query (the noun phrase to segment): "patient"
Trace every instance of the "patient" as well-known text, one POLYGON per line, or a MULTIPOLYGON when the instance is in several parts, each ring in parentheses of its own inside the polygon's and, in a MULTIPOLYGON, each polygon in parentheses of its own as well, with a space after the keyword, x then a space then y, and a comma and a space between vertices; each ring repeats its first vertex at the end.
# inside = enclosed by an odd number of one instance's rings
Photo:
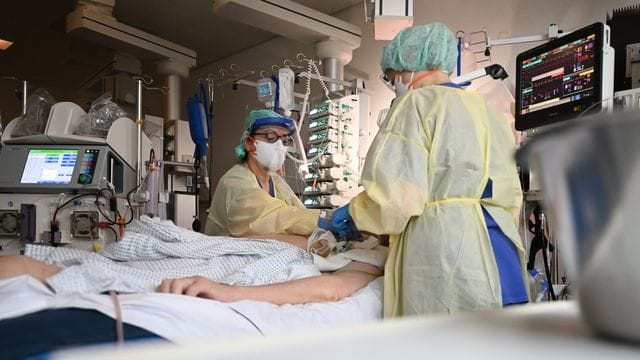
MULTIPOLYGON (((207 298, 224 302, 229 302, 241 300, 255 300, 268 302, 276 304, 296 304, 316 302, 337 301, 349 296, 366 285, 377 277, 383 275, 383 271, 377 267, 368 264, 353 262, 332 273, 320 275, 273 284, 258 286, 241 286, 227 285, 214 282, 203 277, 191 277, 179 279, 168 279, 163 281, 158 288, 157 292, 179 294, 207 298)), ((47 277, 57 274, 61 269, 57 266, 49 265, 26 256, 1 256, 0 261, 0 280, 21 275, 29 275, 44 283, 47 277)))
MULTIPOLYGON (((357 262, 351 263, 332 273, 258 286, 241 286, 221 284, 199 276, 165 280, 156 288, 158 292, 184 295, 212 299, 223 302, 229 302, 246 299, 269 302, 275 304, 294 304, 336 301, 351 295, 382 274, 382 270, 375 266, 357 262)), ((76 346, 103 343, 112 343, 116 337, 117 320, 96 310, 75 308, 60 308, 40 311, 13 318, 8 318, 0 321, 0 347, 8 358, 21 358, 43 354, 67 346, 76 346)), ((28 275, 47 285, 47 279, 61 272, 62 268, 39 261, 27 256, 0 256, 0 280, 21 275, 28 275)), ((122 321, 122 333, 124 342, 144 340, 163 340, 162 336, 130 323, 122 321)), ((274 235, 278 240, 301 244, 303 239, 281 238, 288 235, 274 235)))
MULTIPOLYGON (((335 272, 277 283, 258 286, 238 286, 221 284, 200 276, 177 279, 165 279, 157 288, 157 292, 189 295, 211 299, 223 302, 229 302, 241 300, 255 300, 269 302, 275 304, 296 304, 316 302, 337 301, 349 296, 366 285, 377 277, 383 275, 383 271, 375 266, 354 261, 335 272)), ((31 258, 27 256, 0 256, 0 280, 21 275, 29 275, 46 284, 47 278, 58 273, 62 269, 31 258)), ((276 235, 271 238, 291 243, 302 242, 302 239, 294 239, 295 235, 276 235)))
MULTIPOLYGON (((377 277, 383 275, 383 271, 379 268, 369 264, 354 261, 334 272, 273 284, 258 286, 236 286, 217 283, 203 277, 191 277, 179 279, 165 279, 157 289, 157 292, 189 295, 212 299, 224 302, 229 302, 241 300, 255 300, 269 302, 275 304, 295 304, 316 302, 337 301, 349 296, 365 286, 377 277)), ((306 244, 306 238, 294 235, 272 234, 269 238, 293 244, 306 244)), ((47 272, 46 268, 41 270, 47 272)))

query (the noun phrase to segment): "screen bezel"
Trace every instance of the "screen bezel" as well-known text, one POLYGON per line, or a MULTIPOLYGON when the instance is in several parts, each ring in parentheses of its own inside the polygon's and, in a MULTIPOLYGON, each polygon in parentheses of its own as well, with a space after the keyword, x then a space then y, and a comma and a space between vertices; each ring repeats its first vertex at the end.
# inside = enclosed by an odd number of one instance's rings
POLYGON ((594 111, 599 111, 602 105, 603 55, 603 46, 604 26, 601 22, 597 22, 554 40, 521 53, 516 57, 516 81, 515 92, 516 96, 515 117, 515 126, 516 130, 521 131, 539 127, 570 119, 578 116, 586 110, 594 111), (594 96, 571 102, 554 106, 525 114, 521 114, 522 108, 521 94, 522 92, 522 74, 521 72, 524 61, 575 41, 591 34, 595 34, 595 38, 594 45, 596 50, 594 60, 594 96))
POLYGON ((51 148, 38 148, 34 147, 29 149, 28 150, 20 177, 20 185, 37 186, 68 186, 72 184, 79 158, 80 158, 80 153, 79 149, 67 148, 63 149, 51 148), (66 153, 71 153, 75 151, 76 158, 74 163, 73 170, 71 177, 68 182, 24 182, 25 171, 27 171, 26 166, 30 158, 36 151, 60 151, 66 153))

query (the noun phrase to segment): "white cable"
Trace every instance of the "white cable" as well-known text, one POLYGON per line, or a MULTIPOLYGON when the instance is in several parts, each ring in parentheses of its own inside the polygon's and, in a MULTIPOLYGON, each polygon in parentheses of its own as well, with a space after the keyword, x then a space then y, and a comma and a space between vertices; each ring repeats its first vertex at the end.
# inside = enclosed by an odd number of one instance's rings
MULTIPOLYGON (((305 93, 296 130, 295 139, 301 160, 287 153, 286 156, 297 164, 300 164, 299 171, 303 176, 309 173, 308 166, 315 161, 326 152, 326 148, 310 159, 307 159, 300 133, 300 129, 303 127, 309 103, 309 97, 311 93, 311 76, 308 76, 305 86, 305 93)), ((324 82, 315 61, 309 59, 305 59, 307 62, 307 71, 310 75, 315 74, 323 90, 325 98, 330 102, 329 91, 324 82)))
POLYGON ((331 100, 329 96, 329 91, 324 82, 315 62, 311 61, 310 62, 317 77, 319 82, 320 82, 322 89, 323 87, 325 97, 330 101, 331 100))
MULTIPOLYGON (((308 77, 305 87, 306 87, 305 96, 304 96, 299 118, 298 123, 295 130, 295 140, 298 151, 301 154, 302 160, 292 156, 287 152, 286 156, 297 164, 303 165, 300 167, 298 172, 304 176, 308 171, 308 166, 309 162, 306 156, 300 133, 300 130, 304 124, 304 120, 307 109, 309 96, 311 92, 310 80, 308 77)), ((312 68, 311 67, 311 63, 312 62, 308 61, 308 69, 312 68)))

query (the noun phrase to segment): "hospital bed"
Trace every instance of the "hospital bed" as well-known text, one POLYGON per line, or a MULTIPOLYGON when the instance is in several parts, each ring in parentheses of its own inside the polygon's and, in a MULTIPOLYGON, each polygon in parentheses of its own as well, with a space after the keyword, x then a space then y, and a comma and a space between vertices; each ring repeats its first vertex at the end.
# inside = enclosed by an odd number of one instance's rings
MULTIPOLYGON (((123 321, 144 329, 174 343, 180 344, 195 341, 210 341, 246 335, 258 335, 269 336, 286 331, 370 322, 380 319, 382 312, 382 278, 378 278, 364 288, 347 298, 334 302, 279 306, 264 302, 247 300, 229 303, 224 303, 212 300, 181 295, 153 293, 129 294, 118 295, 123 321)), ((70 294, 55 294, 40 282, 27 275, 0 281, 0 294, 3 300, 0 309, 0 327, 3 319, 12 318, 46 309, 58 309, 67 308, 94 309, 115 319, 116 314, 114 305, 109 295, 103 294, 74 293, 70 294)))
POLYGON ((278 306, 270 303, 246 300, 229 303, 181 295, 152 292, 159 279, 203 274, 191 271, 193 266, 215 280, 246 285, 258 285, 295 279, 319 274, 318 269, 303 256, 295 256, 298 249, 287 244, 261 240, 250 243, 252 250, 244 252, 250 259, 239 265, 245 258, 234 255, 238 239, 228 242, 181 229, 172 224, 142 218, 153 226, 153 236, 146 236, 150 226, 135 224, 116 248, 104 248, 111 258, 106 260, 100 255, 46 247, 28 247, 26 251, 37 259, 63 267, 62 271, 47 279, 49 287, 29 276, 20 276, 0 281, 0 295, 2 302, 0 309, 0 328, 4 319, 10 319, 48 309, 92 309, 115 319, 120 311, 122 320, 127 324, 139 327, 173 343, 183 343, 198 340, 210 340, 250 334, 269 336, 285 330, 323 327, 376 321, 382 316, 382 278, 378 278, 351 296, 336 302, 278 306), (203 254, 203 259, 166 258, 167 253, 175 256, 187 250, 193 254, 203 254), (112 296, 102 293, 107 290, 116 290, 124 293, 117 295, 118 305, 114 304, 112 296), (268 268, 282 262, 291 265, 284 268, 268 268), (221 272, 219 266, 227 269, 221 272))
POLYGON ((119 358, 164 360, 169 359, 250 359, 273 360, 302 358, 306 360, 349 359, 383 360, 394 359, 505 359, 535 360, 543 358, 562 359, 640 359, 640 346, 636 343, 620 342, 596 336, 584 322, 577 303, 573 300, 532 305, 516 306, 509 309, 460 314, 452 316, 445 315, 425 316, 397 319, 369 324, 359 324, 337 328, 290 332, 265 338, 257 336, 237 338, 232 340, 207 342, 201 341, 178 347, 165 345, 156 346, 136 345, 121 352, 107 349, 89 352, 80 350, 62 354, 54 359, 85 359, 98 360, 119 358))

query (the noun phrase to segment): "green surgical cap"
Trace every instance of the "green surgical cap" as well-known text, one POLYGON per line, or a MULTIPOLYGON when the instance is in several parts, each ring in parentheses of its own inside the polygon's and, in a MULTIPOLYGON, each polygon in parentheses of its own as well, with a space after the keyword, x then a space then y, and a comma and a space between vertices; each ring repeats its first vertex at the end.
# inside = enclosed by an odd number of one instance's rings
POLYGON ((279 114, 273 110, 265 109, 261 109, 259 110, 252 110, 245 119, 244 124, 244 130, 241 136, 239 145, 235 149, 235 156, 239 159, 244 159, 246 152, 244 148, 244 141, 260 126, 274 125, 286 128, 291 134, 295 129, 295 123, 290 119, 279 114))
POLYGON ((406 28, 397 34, 393 40, 386 44, 383 48, 381 59, 381 67, 383 72, 389 69, 400 71, 415 71, 432 70, 442 68, 447 74, 451 74, 456 64, 457 58, 457 50, 455 37, 448 27, 441 23, 430 23, 406 28))

